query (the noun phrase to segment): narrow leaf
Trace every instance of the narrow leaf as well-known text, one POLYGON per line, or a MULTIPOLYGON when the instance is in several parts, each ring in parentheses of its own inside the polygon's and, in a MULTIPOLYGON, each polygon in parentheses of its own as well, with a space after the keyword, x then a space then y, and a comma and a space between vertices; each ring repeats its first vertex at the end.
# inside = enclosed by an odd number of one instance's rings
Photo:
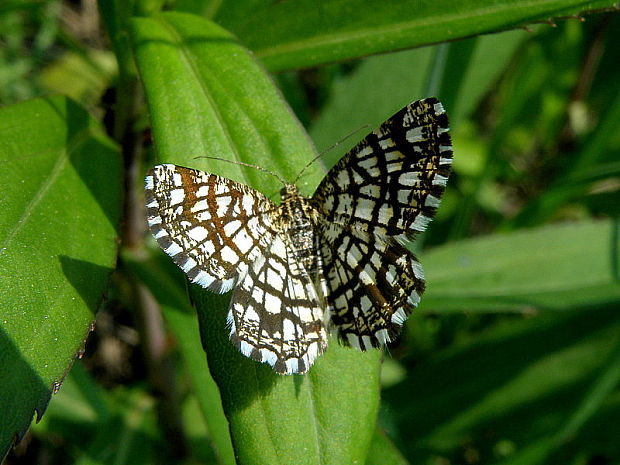
POLYGON ((254 51, 270 70, 275 71, 311 66, 373 54, 410 48, 487 33, 522 27, 526 24, 579 15, 596 9, 617 8, 615 2, 608 0, 589 1, 579 0, 547 0, 527 3, 517 0, 503 0, 490 3, 486 0, 476 0, 465 2, 429 2, 393 0, 347 0, 331 1, 298 0, 257 4, 250 2, 243 3, 233 15, 222 9, 218 20, 237 35, 247 47, 254 51))
POLYGON ((198 323, 194 310, 188 301, 184 279, 180 276, 182 272, 163 254, 158 254, 156 258, 142 259, 135 254, 123 254, 124 263, 144 282, 160 304, 168 325, 175 336, 189 376, 193 385, 193 390, 210 435, 214 450, 221 464, 235 465, 235 460, 228 428, 228 422, 224 415, 218 388, 208 371, 207 360, 200 344, 198 323))
MULTIPOLYGON (((581 441, 581 446, 592 447, 592 437, 599 437, 617 456, 618 444, 613 434, 605 434, 618 411, 618 402, 610 403, 606 412, 599 395, 610 392, 617 380, 617 344, 620 331, 619 304, 591 305, 570 311, 545 313, 535 317, 516 317, 503 319, 486 330, 436 353, 410 370, 404 381, 386 390, 383 397, 393 430, 401 432, 397 442, 412 463, 427 463, 433 457, 442 456, 451 462, 460 463, 458 452, 464 445, 479 457, 479 463, 497 463, 497 451, 509 449, 512 464, 567 463, 541 460, 555 448, 570 446, 564 441, 569 430, 588 419, 594 425, 589 437, 581 441), (590 404, 594 398, 602 416, 595 422, 595 413, 590 404), (502 443, 513 445, 509 448, 501 447, 502 443)), ((570 437, 573 443, 580 440, 577 434, 570 437)))
MULTIPOLYGON (((248 183, 273 198, 281 187, 273 178, 257 170, 194 157, 208 155, 250 163, 276 171, 290 181, 315 154, 308 137, 281 98, 270 79, 250 55, 231 35, 215 25, 190 15, 166 14, 156 18, 138 19, 133 22, 131 36, 150 109, 155 143, 161 161, 199 168, 248 183)), ((199 314, 202 341, 206 349, 210 370, 220 389, 224 410, 229 420, 237 460, 239 464, 305 463, 337 464, 363 462, 373 434, 378 401, 379 351, 364 353, 341 347, 335 340, 307 375, 277 376, 269 366, 244 358, 230 343, 225 321, 229 300, 229 295, 214 295, 192 285, 190 292, 199 314)), ((309 195, 323 175, 316 164, 303 179, 299 187, 309 195)))
POLYGON ((618 262, 618 232, 611 221, 598 221, 549 226, 507 234, 467 240, 434 249, 422 256, 428 281, 428 290, 421 304, 424 309, 436 309, 442 311, 530 311, 534 309, 560 309, 581 305, 620 300, 620 281, 614 264, 618 262))

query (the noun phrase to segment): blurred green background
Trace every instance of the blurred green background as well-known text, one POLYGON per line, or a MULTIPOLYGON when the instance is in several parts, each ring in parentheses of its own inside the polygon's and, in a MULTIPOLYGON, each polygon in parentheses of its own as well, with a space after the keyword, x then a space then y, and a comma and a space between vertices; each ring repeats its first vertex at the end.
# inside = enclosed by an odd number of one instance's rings
MULTIPOLYGON (((584 17, 518 16, 506 4, 504 21, 483 30, 447 24, 432 41, 439 43, 411 48, 398 42, 397 28, 371 37, 368 44, 329 59, 276 61, 253 27, 269 9, 253 18, 249 11, 272 2, 157 2, 27 1, 5 0, 0 7, 0 105, 7 106, 48 94, 63 94, 82 104, 120 146, 126 166, 124 223, 119 231, 122 254, 81 359, 74 366, 42 418, 8 456, 6 464, 123 463, 234 463, 227 428, 220 406, 214 406, 210 423, 205 405, 219 402, 216 386, 206 373, 191 372, 197 366, 205 366, 194 316, 188 306, 183 279, 157 250, 142 247, 140 180, 145 168, 157 162, 150 140, 148 115, 122 22, 132 14, 151 14, 162 6, 207 17, 234 32, 273 71, 276 84, 321 153, 338 143, 320 159, 329 167, 368 131, 411 100, 434 95, 442 100, 450 118, 455 157, 454 170, 436 220, 414 245, 427 275, 427 291, 418 310, 408 320, 401 339, 387 350, 382 365, 378 426, 367 457, 367 464, 519 464, 620 465, 620 120, 620 13, 594 10, 584 17), (142 310, 157 286, 132 261, 135 250, 146 250, 172 278, 168 295, 182 311, 164 310, 164 318, 142 310), (376 45, 383 33, 387 45, 376 45), (196 383, 211 391, 199 393, 196 383)), ((435 2, 434 10, 445 14, 462 3, 435 2)), ((325 13, 317 16, 323 26, 342 20, 325 13)), ((463 24, 474 25, 481 19, 460 11, 463 24)), ((290 31, 303 22, 303 16, 292 16, 290 31)), ((299 2, 299 15, 307 14, 308 2, 299 2)), ((375 20, 369 7, 368 25, 375 20)), ((295 2, 281 2, 294 10, 295 2)))

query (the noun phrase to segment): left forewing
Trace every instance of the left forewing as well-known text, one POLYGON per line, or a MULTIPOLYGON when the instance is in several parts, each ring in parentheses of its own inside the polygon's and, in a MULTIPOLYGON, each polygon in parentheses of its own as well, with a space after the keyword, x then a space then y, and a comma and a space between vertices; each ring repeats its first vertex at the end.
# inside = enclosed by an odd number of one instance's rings
POLYGON ((167 164, 156 166, 148 172, 145 181, 145 190, 148 226, 160 246, 188 276, 191 281, 218 293, 228 292, 238 280, 244 276, 253 260, 260 254, 260 250, 268 245, 273 234, 270 213, 277 207, 262 194, 244 185, 216 175, 174 165, 167 164))

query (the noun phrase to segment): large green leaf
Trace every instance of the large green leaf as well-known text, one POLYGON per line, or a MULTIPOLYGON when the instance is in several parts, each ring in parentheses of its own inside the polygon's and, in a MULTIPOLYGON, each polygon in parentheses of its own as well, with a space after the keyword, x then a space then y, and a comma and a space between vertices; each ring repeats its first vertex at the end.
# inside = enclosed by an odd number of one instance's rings
POLYGON ((0 377, 3 388, 0 397, 0 456, 4 455, 15 435, 23 433, 31 421, 35 410, 39 417, 45 409, 52 391, 60 385, 76 354, 82 347, 107 284, 108 276, 115 264, 117 228, 120 210, 121 169, 118 151, 86 111, 65 97, 34 100, 0 109, 0 157, 3 167, 0 177, 2 219, 0 225, 0 377))
MULTIPOLYGON (((213 24, 190 15, 167 14, 154 18, 133 21, 131 36, 150 109, 155 143, 161 161, 193 166, 243 181, 272 197, 280 188, 271 177, 258 171, 227 163, 194 158, 207 155, 256 164, 275 171, 290 181, 314 155, 309 139, 282 100, 269 78, 232 36, 213 24)), ((207 352, 210 370, 220 389, 238 461, 243 464, 297 463, 362 463, 370 446, 378 403, 379 351, 372 351, 364 354, 338 345, 335 340, 307 375, 278 376, 268 366, 246 359, 229 343, 225 320, 229 296, 217 296, 192 286, 191 293, 199 314, 202 340, 207 352)), ((303 191, 310 193, 322 175, 315 164, 299 184, 303 191)))
POLYGON ((563 309, 580 305, 600 303, 620 300, 620 276, 618 272, 618 243, 620 239, 617 225, 610 221, 599 221, 554 225, 507 234, 466 240, 434 249, 421 257, 426 272, 428 288, 420 308, 444 311, 531 311, 537 309, 563 309))
POLYGON ((273 71, 311 66, 384 52, 399 50, 491 32, 520 27, 529 23, 576 15, 596 9, 615 7, 615 2, 608 0, 589 1, 579 0, 547 0, 532 2, 516 0, 503 0, 490 2, 486 0, 461 1, 375 0, 294 0, 274 2, 240 1, 227 2, 218 10, 211 8, 207 13, 215 16, 215 20, 232 31, 273 71))

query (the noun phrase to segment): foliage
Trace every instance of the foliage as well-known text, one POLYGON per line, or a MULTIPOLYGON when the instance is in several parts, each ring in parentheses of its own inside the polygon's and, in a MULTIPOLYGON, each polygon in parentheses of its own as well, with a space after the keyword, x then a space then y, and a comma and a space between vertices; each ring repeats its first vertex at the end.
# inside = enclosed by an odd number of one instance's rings
POLYGON ((526 4, 515 0, 459 2, 365 1, 356 0, 260 2, 256 0, 100 1, 99 10, 58 0, 9 1, 0 5, 0 156, 4 164, 0 202, 0 378, 4 387, 0 402, 0 458, 18 436, 27 436, 8 457, 8 463, 72 463, 407 464, 587 464, 620 462, 620 448, 614 428, 620 418, 620 268, 619 264, 620 146, 620 68, 615 50, 620 34, 620 17, 609 1, 551 0, 526 4), (356 140, 408 102, 431 95, 441 98, 450 117, 455 150, 454 171, 436 221, 415 246, 426 271, 428 288, 418 312, 408 320, 402 339, 383 356, 377 351, 362 353, 333 344, 308 375, 281 376, 239 354, 227 339, 224 321, 228 296, 216 296, 186 284, 181 272, 145 237, 140 180, 146 168, 160 161, 205 169, 249 184, 273 198, 279 189, 267 174, 240 166, 199 157, 213 156, 256 164, 291 180, 318 153, 325 153, 298 182, 303 192, 310 195, 324 173, 356 140), (84 345, 96 311, 96 329, 84 345), (25 433, 34 414, 42 420, 25 433))

